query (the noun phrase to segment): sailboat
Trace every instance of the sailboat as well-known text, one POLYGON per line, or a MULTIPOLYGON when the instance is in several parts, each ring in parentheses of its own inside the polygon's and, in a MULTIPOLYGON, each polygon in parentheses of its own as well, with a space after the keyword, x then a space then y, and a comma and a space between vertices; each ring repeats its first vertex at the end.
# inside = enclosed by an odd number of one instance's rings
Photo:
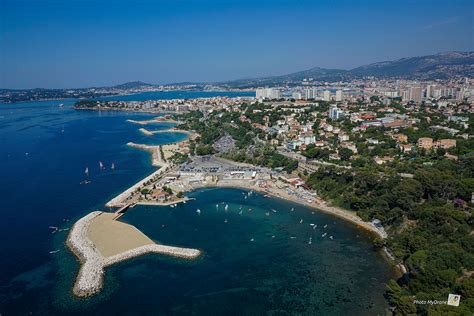
POLYGON ((100 160, 99 163, 100 170, 105 170, 105 168, 102 162, 100 160))
POLYGON ((228 204, 226 204, 225 207, 225 211, 229 210, 228 209, 228 204))
POLYGON ((310 237, 308 243, 309 244, 311 245, 312 243, 312 237, 310 237))
POLYGON ((87 166, 85 169, 85 172, 86 176, 89 176, 89 170, 87 166))
POLYGON ((196 211, 199 216, 201 214, 201 210, 200 209, 196 209, 198 210, 196 211))
POLYGON ((115 170, 115 165, 116 164, 112 163, 111 168, 111 170, 115 170))

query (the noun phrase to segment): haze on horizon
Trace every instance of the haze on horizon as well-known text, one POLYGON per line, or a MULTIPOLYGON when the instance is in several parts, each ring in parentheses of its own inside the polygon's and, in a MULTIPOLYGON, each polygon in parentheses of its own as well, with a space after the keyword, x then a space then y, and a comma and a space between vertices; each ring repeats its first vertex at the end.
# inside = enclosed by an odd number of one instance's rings
POLYGON ((446 51, 473 51, 473 3, 465 0, 377 1, 373 0, 351 1, 281 1, 190 1, 108 1, 8 0, 0 0, 0 88, 71 88, 112 85, 137 80, 152 83, 165 83, 189 81, 207 82, 283 74, 315 67, 349 69, 365 64, 399 58, 433 54, 446 51))

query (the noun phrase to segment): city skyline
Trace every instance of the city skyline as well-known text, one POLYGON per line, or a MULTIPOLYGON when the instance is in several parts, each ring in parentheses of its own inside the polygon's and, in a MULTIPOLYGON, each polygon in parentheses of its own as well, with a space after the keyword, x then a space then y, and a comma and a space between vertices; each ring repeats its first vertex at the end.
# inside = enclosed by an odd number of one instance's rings
POLYGON ((471 51, 474 47, 472 39, 472 12, 469 1, 422 1, 415 3, 409 1, 385 2, 364 1, 371 7, 370 16, 362 7, 347 1, 314 3, 303 1, 297 4, 286 1, 253 3, 246 1, 219 3, 211 1, 202 2, 184 1, 177 3, 141 1, 138 5, 130 6, 127 1, 101 3, 72 1, 66 5, 56 1, 2 1, 0 38, 1 88, 75 88, 95 86, 108 86, 136 80, 159 84, 187 81, 196 82, 212 82, 254 77, 280 75, 314 67, 348 69, 371 63, 449 51, 471 51))

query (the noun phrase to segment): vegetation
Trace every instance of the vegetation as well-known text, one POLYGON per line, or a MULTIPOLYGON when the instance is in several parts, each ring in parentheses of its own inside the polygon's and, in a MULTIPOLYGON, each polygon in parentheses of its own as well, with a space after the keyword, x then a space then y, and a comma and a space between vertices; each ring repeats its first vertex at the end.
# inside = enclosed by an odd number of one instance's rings
POLYGON ((446 300, 449 293, 460 293, 465 306, 456 310, 460 314, 469 314, 474 308, 474 282, 471 275, 474 270, 474 250, 473 219, 468 203, 474 190, 474 157, 465 157, 456 162, 441 160, 430 166, 417 166, 413 178, 402 178, 395 173, 386 172, 381 173, 373 168, 362 167, 351 170, 342 170, 331 167, 322 168, 309 176, 307 183, 324 197, 330 199, 340 206, 354 210, 365 220, 380 219, 389 232, 389 238, 379 246, 387 245, 396 257, 404 262, 409 272, 406 277, 398 282, 392 279, 387 286, 387 295, 391 303, 403 314, 417 313, 421 314, 434 313, 443 314, 453 310, 443 305, 413 305, 413 299, 446 300))

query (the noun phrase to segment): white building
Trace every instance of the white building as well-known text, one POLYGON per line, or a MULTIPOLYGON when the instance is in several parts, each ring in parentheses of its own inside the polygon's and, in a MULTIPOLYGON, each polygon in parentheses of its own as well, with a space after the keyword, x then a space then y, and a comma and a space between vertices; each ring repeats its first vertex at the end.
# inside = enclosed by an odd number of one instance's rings
POLYGON ((259 88, 257 89, 256 90, 256 98, 259 99, 276 99, 280 98, 280 92, 278 89, 268 88, 259 88))
POLYGON ((344 117, 344 112, 341 110, 335 105, 331 105, 329 109, 329 118, 333 119, 334 120, 338 120, 344 117))
POLYGON ((338 103, 338 101, 342 101, 343 99, 343 94, 342 90, 337 90, 336 92, 335 99, 338 103))
POLYGON ((292 98, 296 100, 301 100, 302 98, 302 94, 299 92, 293 92, 292 94, 292 98))
POLYGON ((310 89, 305 89, 305 99, 307 100, 312 99, 316 99, 318 95, 318 93, 317 89, 312 88, 310 89))
POLYGON ((325 90, 323 93, 323 100, 326 101, 330 101, 331 97, 330 91, 329 90, 325 90))

